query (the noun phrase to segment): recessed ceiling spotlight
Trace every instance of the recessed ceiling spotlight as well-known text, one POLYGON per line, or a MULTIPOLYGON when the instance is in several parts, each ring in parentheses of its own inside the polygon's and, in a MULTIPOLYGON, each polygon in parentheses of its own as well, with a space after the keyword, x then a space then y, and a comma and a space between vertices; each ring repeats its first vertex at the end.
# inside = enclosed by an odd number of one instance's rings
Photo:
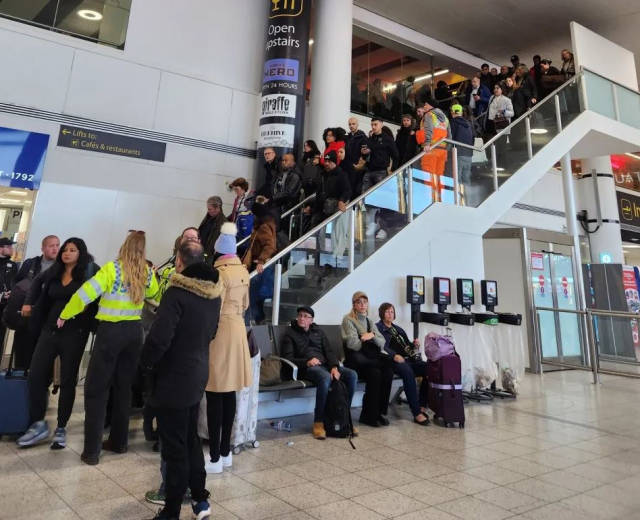
POLYGON ((98 21, 103 19, 103 15, 96 11, 83 9, 85 10, 80 10, 77 12, 78 16, 79 16, 85 19, 93 21, 98 21))
POLYGON ((533 129, 531 129, 530 132, 532 134, 544 134, 548 133, 548 131, 547 129, 535 128, 533 129))

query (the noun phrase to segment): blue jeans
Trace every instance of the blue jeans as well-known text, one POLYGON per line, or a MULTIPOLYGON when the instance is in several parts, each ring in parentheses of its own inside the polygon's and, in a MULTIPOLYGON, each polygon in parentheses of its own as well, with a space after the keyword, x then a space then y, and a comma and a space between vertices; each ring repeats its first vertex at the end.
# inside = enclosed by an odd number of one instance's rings
POLYGON ((399 363, 393 362, 393 372, 403 380, 404 391, 410 408, 413 415, 415 417, 422 413, 421 407, 427 407, 427 400, 428 384, 426 376, 426 362, 422 361, 412 362, 405 361, 404 363, 399 363), (419 395, 416 382, 416 377, 422 377, 419 395))
POLYGON ((273 297, 273 289, 275 269, 273 265, 264 270, 264 272, 251 279, 249 291, 250 299, 250 319, 257 323, 263 322, 266 318, 264 310, 264 304, 265 300, 273 297))
MULTIPOLYGON (((317 388, 316 395, 316 403, 314 413, 314 422, 321 422, 323 421, 326 402, 331 380, 330 370, 324 366, 316 366, 305 369, 300 377, 309 381, 315 384, 317 388)), ((355 371, 345 367, 338 367, 340 375, 340 379, 346 386, 349 397, 349 404, 351 404, 356 388, 358 377, 355 371)))

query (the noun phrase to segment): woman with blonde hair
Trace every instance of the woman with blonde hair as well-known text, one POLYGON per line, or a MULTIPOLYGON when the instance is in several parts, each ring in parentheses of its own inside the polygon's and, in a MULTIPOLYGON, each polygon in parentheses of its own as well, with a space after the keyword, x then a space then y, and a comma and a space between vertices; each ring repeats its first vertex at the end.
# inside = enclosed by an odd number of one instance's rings
POLYGON ((360 379, 364 380, 366 385, 359 422, 373 427, 386 426, 390 425, 387 414, 393 377, 392 360, 385 348, 386 341, 368 314, 369 302, 368 297, 363 291, 357 291, 352 298, 352 309, 343 319, 341 329, 342 338, 345 345, 345 366, 357 372, 360 379))
POLYGON ((131 388, 136 372, 140 352, 143 342, 143 331, 141 318, 144 299, 153 297, 158 291, 158 284, 152 269, 146 265, 146 234, 141 231, 131 231, 120 249, 117 260, 106 264, 74 294, 60 315, 57 325, 59 329, 69 320, 81 314, 87 305, 100 298, 96 318, 99 322, 98 331, 85 382, 85 440, 81 460, 89 465, 98 465, 101 449, 125 454, 128 449, 128 433, 131 402, 131 388), (113 388, 113 407, 109 439, 102 442, 107 404, 110 388, 113 388))

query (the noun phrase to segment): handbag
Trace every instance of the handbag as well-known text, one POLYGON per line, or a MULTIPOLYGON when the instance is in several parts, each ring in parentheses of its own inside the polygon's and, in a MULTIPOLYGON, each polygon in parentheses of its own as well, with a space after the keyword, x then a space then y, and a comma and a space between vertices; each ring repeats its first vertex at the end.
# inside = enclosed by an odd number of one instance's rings
MULTIPOLYGON (((382 354, 380 347, 372 340, 363 341, 359 351, 355 351, 350 349, 345 349, 345 357, 349 359, 349 364, 354 364, 360 366, 365 366, 376 365, 380 361, 382 354)), ((367 318, 367 333, 371 332, 369 320, 367 318)), ((358 330, 362 329, 360 326, 355 320, 352 320, 358 330)))
POLYGON ((494 126, 496 130, 496 132, 499 132, 505 129, 509 126, 509 119, 504 116, 500 115, 496 115, 495 119, 494 120, 494 126))
POLYGON ((327 198, 324 202, 323 211, 325 216, 329 217, 338 212, 338 205, 339 199, 333 198, 327 198))
POLYGON ((271 355, 269 355, 264 359, 262 360, 260 368, 260 386, 274 386, 282 382, 281 373, 282 363, 271 355))

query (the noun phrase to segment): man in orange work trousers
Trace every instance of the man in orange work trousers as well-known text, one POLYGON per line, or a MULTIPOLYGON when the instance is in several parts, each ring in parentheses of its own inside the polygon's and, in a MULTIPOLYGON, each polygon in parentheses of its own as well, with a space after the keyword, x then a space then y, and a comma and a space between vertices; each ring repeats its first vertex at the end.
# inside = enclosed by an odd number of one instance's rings
POLYGON ((425 103, 424 107, 425 113, 420 125, 420 129, 416 133, 416 140, 426 153, 421 160, 421 166, 422 170, 431 174, 432 198, 433 202, 441 202, 441 190, 443 189, 440 177, 444 175, 447 158, 447 145, 444 143, 432 148, 432 144, 444 138, 451 138, 451 134, 449 126, 449 122, 445 114, 438 108, 439 104, 437 100, 433 99, 428 99, 425 103))

